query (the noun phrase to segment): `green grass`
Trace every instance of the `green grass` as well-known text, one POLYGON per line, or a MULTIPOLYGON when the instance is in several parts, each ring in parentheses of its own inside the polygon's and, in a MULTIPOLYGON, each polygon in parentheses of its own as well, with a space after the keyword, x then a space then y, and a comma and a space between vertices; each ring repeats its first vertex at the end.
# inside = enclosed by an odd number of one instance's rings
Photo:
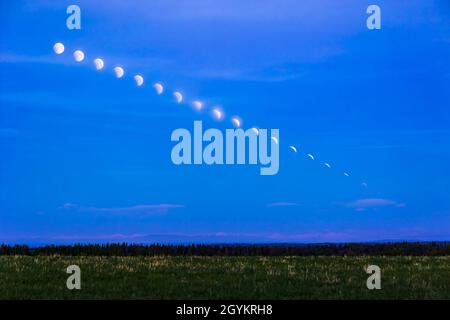
POLYGON ((0 299, 450 299, 450 257, 73 257, 51 256, 0 256, 0 299), (382 268, 382 290, 367 290, 365 266, 375 264, 382 268), (66 287, 66 267, 73 264, 79 265, 81 269, 82 289, 69 291, 66 287))

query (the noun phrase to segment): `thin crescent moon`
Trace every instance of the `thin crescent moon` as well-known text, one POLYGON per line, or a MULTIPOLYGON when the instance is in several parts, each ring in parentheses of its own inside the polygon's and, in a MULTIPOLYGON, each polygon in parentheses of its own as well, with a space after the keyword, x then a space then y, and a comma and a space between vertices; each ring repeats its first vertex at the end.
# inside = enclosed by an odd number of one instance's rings
POLYGON ((314 156, 311 154, 307 154, 307 155, 311 160, 315 160, 314 156))
POLYGON ((122 78, 124 74, 124 69, 121 67, 115 67, 114 70, 115 74, 117 78, 122 78))
POLYGON ((297 148, 294 146, 290 146, 291 149, 296 153, 297 153, 297 148))
POLYGON ((155 83, 154 86, 154 88, 158 95, 161 95, 163 93, 164 89, 162 84, 160 83, 155 83))
POLYGON ((257 137, 259 135, 259 131, 256 127, 252 127, 251 130, 252 130, 256 133, 257 137))
POLYGON ((271 141, 272 139, 277 145, 279 141, 278 140, 276 137, 271 137, 271 141))
POLYGON ((142 86, 144 82, 144 80, 142 76, 140 75, 135 75, 134 78, 135 81, 137 86, 142 86))
POLYGON ((213 108, 213 112, 212 110, 214 116, 217 120, 221 120, 223 116, 223 115, 222 111, 217 108, 215 108, 214 110, 213 108))
POLYGON ((342 173, 345 175, 343 176, 349 177, 350 175, 346 172, 342 173))
POLYGON ((183 95, 179 92, 174 92, 173 95, 175 96, 177 103, 181 103, 183 100, 183 95))
POLYGON ((231 121, 235 127, 239 128, 241 126, 241 122, 237 117, 233 117, 231 121))
POLYGON ((329 163, 325 162, 324 165, 329 168, 331 168, 331 165, 329 163))

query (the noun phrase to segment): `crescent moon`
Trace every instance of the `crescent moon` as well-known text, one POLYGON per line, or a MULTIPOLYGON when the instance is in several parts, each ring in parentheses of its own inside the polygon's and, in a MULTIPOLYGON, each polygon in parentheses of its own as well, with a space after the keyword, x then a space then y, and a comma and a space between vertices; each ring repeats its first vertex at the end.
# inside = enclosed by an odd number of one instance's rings
POLYGON ((203 107, 203 103, 201 101, 197 100, 195 100, 194 102, 193 100, 193 105, 196 110, 201 110, 203 107))
POLYGON ((252 127, 251 130, 252 130, 256 133, 257 137, 259 135, 259 131, 256 127, 252 127))
POLYGON ((233 117, 231 120, 231 121, 235 127, 239 128, 241 126, 241 122, 240 119, 236 118, 238 117, 233 117))
POLYGON ((174 92, 173 94, 176 99, 177 103, 181 103, 183 100, 183 95, 179 92, 174 92))
POLYGON ((104 68, 104 61, 102 59, 98 58, 97 57, 94 61, 95 68, 98 70, 100 70, 104 68))
POLYGON ((57 43, 55 43, 53 47, 54 52, 59 55, 63 53, 65 49, 63 44, 59 42, 57 43))
POLYGON ((142 76, 140 75, 135 75, 134 78, 135 81, 137 86, 142 86, 144 82, 144 80, 142 76))
POLYGON ((324 164, 326 167, 331 168, 331 165, 330 164, 325 162, 324 164))
POLYGON ((162 84, 160 83, 155 83, 154 86, 153 86, 157 94, 160 95, 162 94, 164 89, 162 84))
POLYGON ((121 67, 115 67, 114 70, 115 74, 117 78, 122 78, 124 75, 124 69, 121 67))
POLYGON ((291 149, 296 153, 297 153, 297 148, 294 146, 290 146, 291 149))
POLYGON ((307 155, 311 160, 315 160, 314 156, 311 154, 307 154, 307 155))
POLYGON ((85 56, 84 52, 80 50, 75 50, 73 54, 73 56, 76 62, 82 62, 84 60, 85 56))
POLYGON ((278 144, 279 141, 278 140, 276 137, 271 137, 271 140, 275 142, 275 144, 278 144))
POLYGON ((214 116, 217 120, 221 120, 223 116, 223 112, 220 109, 216 108, 214 110, 213 108, 213 112, 212 110, 214 116))
POLYGON ((342 173, 345 175, 343 176, 349 177, 350 175, 346 172, 342 173))

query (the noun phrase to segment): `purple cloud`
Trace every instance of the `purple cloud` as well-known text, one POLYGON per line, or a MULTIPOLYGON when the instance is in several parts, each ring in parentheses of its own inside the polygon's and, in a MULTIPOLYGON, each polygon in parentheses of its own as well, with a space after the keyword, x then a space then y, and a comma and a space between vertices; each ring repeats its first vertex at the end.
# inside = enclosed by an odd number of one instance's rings
POLYGON ((267 208, 276 207, 287 207, 298 206, 298 204, 297 203, 289 202, 274 202, 266 205, 267 208))
POLYGON ((360 199, 347 203, 346 206, 353 208, 354 208, 358 211, 363 211, 369 208, 386 207, 397 207, 402 208, 406 206, 406 204, 404 203, 399 203, 396 201, 390 199, 382 198, 363 198, 365 199, 360 199))
POLYGON ((68 210, 73 210, 79 212, 96 213, 103 214, 126 215, 144 215, 163 214, 167 213, 170 209, 184 208, 184 205, 174 204, 160 204, 142 205, 138 205, 127 207, 91 207, 81 206, 74 204, 70 203, 66 203, 59 209, 68 210))

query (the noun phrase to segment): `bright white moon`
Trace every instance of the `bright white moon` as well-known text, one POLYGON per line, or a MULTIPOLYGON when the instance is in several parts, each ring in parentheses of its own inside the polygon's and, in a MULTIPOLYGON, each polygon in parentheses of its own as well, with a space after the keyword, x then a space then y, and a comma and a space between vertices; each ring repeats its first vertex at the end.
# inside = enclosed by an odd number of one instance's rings
POLYGON ((155 83, 154 86, 153 86, 158 95, 161 95, 162 94, 164 89, 161 83, 155 83))
POLYGON ((94 61, 95 68, 98 70, 100 70, 104 68, 104 61, 102 59, 98 58, 97 57, 94 61))
POLYGON ((124 69, 120 67, 115 67, 114 70, 116 77, 119 78, 123 77, 124 73, 124 69))
POLYGON ((58 42, 54 44, 53 49, 56 54, 61 54, 63 53, 65 49, 63 44, 58 42))
POLYGON ((236 118, 238 117, 233 117, 231 120, 232 124, 236 127, 239 128, 241 126, 241 122, 240 119, 236 118))
POLYGON ((181 103, 183 99, 183 97, 181 93, 179 92, 174 92, 174 94, 173 94, 176 99, 177 103, 181 103))
POLYGON ((291 149, 296 153, 297 153, 297 148, 294 146, 290 146, 291 149))
POLYGON ((76 50, 75 52, 74 50, 73 56, 76 62, 80 62, 84 60, 85 56, 84 52, 80 50, 76 50))
POLYGON ((144 82, 144 80, 142 76, 140 75, 135 75, 134 78, 135 81, 137 86, 142 86, 144 82))
POLYGON ((203 103, 201 101, 195 100, 193 103, 194 108, 197 110, 201 110, 203 106, 203 103))
POLYGON ((215 119, 218 120, 222 120, 223 116, 223 115, 222 111, 218 108, 214 108, 212 112, 215 119))

